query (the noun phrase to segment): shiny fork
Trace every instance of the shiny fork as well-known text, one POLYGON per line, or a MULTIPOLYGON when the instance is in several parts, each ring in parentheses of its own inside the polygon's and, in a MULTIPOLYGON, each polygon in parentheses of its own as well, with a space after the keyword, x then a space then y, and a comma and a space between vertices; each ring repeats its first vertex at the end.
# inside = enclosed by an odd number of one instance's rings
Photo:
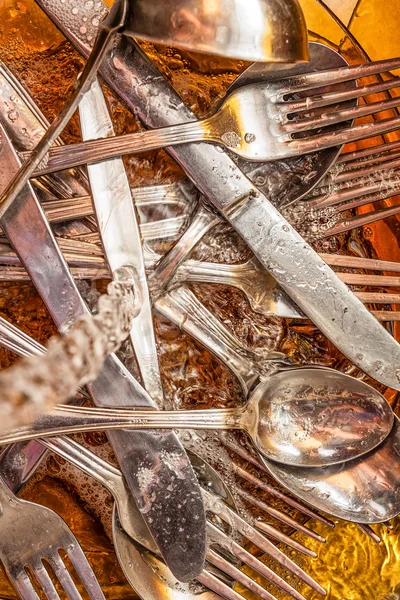
POLYGON ((223 145, 243 158, 262 161, 281 159, 313 152, 395 130, 400 126, 400 117, 354 126, 350 130, 345 126, 334 131, 323 128, 345 123, 359 117, 376 114, 399 106, 400 100, 395 98, 354 107, 347 107, 344 103, 373 94, 399 87, 399 79, 367 85, 345 91, 341 90, 318 94, 318 89, 324 86, 356 81, 361 78, 389 71, 400 67, 400 58, 360 65, 304 74, 270 82, 244 86, 233 91, 226 99, 214 115, 204 120, 166 127, 161 129, 119 136, 113 139, 93 140, 79 144, 50 149, 47 163, 35 171, 35 175, 42 174, 127 154, 198 141, 206 141, 223 145), (295 99, 298 93, 308 92, 304 99, 295 99))
POLYGON ((76 538, 62 519, 51 510, 34 503, 21 500, 14 495, 0 476, 0 506, 1 510, 0 523, 1 532, 0 551, 0 558, 11 582, 23 600, 40 600, 32 581, 37 583, 48 600, 61 600, 45 565, 48 565, 70 600, 81 600, 81 596, 59 552, 61 549, 65 552, 82 582, 86 591, 92 600, 106 600, 97 580, 76 538), (29 578, 27 568, 31 574, 29 578))
POLYGON ((332 226, 319 229, 315 237, 322 238, 338 234, 396 215, 400 212, 400 205, 391 206, 381 209, 376 209, 361 215, 339 218, 340 213, 397 196, 400 192, 400 142, 396 141, 345 154, 339 157, 338 163, 311 193, 298 204, 315 215, 324 217, 324 209, 331 209, 331 215, 336 221, 332 226))
MULTIPOLYGON (((127 508, 127 488, 121 473, 115 468, 75 442, 65 437, 41 441, 43 445, 60 455, 107 487, 115 499, 121 526, 139 542, 148 547, 147 540, 141 535, 139 539, 135 532, 140 514, 136 511, 133 518, 127 508)), ((273 600, 274 596, 260 586, 250 577, 245 575, 219 552, 218 546, 229 552, 294 598, 299 600, 303 597, 288 583, 255 557, 246 551, 241 543, 215 526, 209 518, 207 525, 207 531, 209 547, 206 559, 213 566, 242 584, 262 598, 268 600, 273 600)), ((288 570, 321 594, 325 593, 323 589, 255 529, 250 518, 243 519, 216 496, 208 491, 203 490, 206 509, 224 521, 238 533, 250 540, 259 548, 275 559, 288 570)), ((276 539, 309 556, 315 556, 315 554, 269 525, 265 530, 276 539)), ((216 584, 206 567, 199 579, 212 589, 228 598, 232 597, 220 582, 216 584)), ((149 550, 156 551, 155 546, 151 545, 149 550)))
MULTIPOLYGON (((226 285, 236 287, 244 293, 253 311, 266 316, 275 316, 294 319, 303 319, 307 318, 266 271, 262 268, 256 259, 252 258, 245 263, 235 264, 212 263, 189 260, 180 265, 169 287, 173 288, 184 283, 201 282, 226 285)), ((70 266, 71 272, 75 279, 108 279, 111 275, 101 257, 81 254, 68 251, 63 253, 70 266)), ((320 254, 326 263, 334 266, 390 272, 400 272, 400 263, 331 254, 320 254)), ((400 277, 354 273, 337 273, 340 279, 351 286, 392 287, 400 287, 400 277)), ((29 281, 29 276, 19 263, 18 258, 12 251, 0 249, 0 281, 29 281)), ((396 292, 392 293, 364 291, 357 291, 353 293, 365 304, 400 304, 400 294, 396 292)), ((400 321, 400 311, 378 310, 372 309, 372 313, 380 321, 400 321)), ((155 307, 158 307, 158 300, 155 300, 155 307)))
MULTIPOLYGON (((298 319, 306 317, 278 285, 274 279, 262 268, 255 257, 244 263, 231 265, 227 264, 212 263, 189 260, 180 265, 173 280, 171 285, 177 285, 187 282, 197 282, 218 283, 236 287, 244 293, 254 311, 267 316, 272 315, 298 319)), ((400 264, 395 262, 331 254, 319 254, 324 261, 331 266, 375 270, 400 272, 400 264)), ((344 273, 339 272, 338 277, 347 284, 353 286, 396 287, 400 286, 400 277, 354 273, 344 273)), ((354 291, 355 295, 365 304, 381 304, 400 303, 400 294, 392 294, 354 291)), ((400 312, 394 311, 381 311, 371 310, 372 314, 381 321, 400 321, 400 312)))

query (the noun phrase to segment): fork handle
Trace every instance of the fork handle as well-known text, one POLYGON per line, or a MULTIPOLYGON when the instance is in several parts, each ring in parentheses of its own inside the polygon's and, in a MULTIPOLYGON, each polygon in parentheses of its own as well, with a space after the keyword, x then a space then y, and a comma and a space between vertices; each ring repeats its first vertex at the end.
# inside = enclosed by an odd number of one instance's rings
POLYGON ((153 294, 160 295, 174 276, 179 266, 187 257, 191 251, 206 233, 215 225, 221 221, 221 217, 203 205, 200 205, 195 214, 189 226, 174 246, 161 260, 154 270, 148 275, 148 281, 152 288, 153 294))
MULTIPOLYGON (((204 120, 165 127, 159 129, 139 132, 100 139, 90 140, 80 143, 72 144, 62 147, 54 147, 50 149, 45 160, 37 167, 32 176, 35 177, 81 165, 87 165, 130 154, 143 152, 180 144, 206 140, 212 141, 211 128, 207 126, 208 121, 204 120)), ((21 158, 28 159, 32 153, 24 152, 20 154, 21 158)))

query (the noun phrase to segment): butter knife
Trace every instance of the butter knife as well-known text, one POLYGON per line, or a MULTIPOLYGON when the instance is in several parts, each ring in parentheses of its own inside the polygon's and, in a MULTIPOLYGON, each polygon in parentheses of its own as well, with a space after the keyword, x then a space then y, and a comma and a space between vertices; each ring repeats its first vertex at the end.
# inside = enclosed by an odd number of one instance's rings
MULTIPOLYGON (((400 346, 369 312, 332 270, 289 224, 267 199, 247 178, 226 152, 204 143, 196 143, 168 148, 169 152, 177 161, 200 190, 235 228, 253 251, 259 260, 300 308, 347 357, 364 371, 385 385, 400 390, 400 346)), ((196 120, 194 114, 187 108, 168 82, 132 40, 120 37, 102 62, 101 73, 106 81, 150 129, 196 120)), ((93 5, 82 0, 72 0, 67 7, 57 0, 35 0, 79 51, 88 56, 90 49, 90 40, 95 38, 97 19, 104 13, 105 4, 99 1, 93 5), (93 24, 82 34, 82 21, 93 24)))
MULTIPOLYGON (((128 178, 121 157, 88 166, 88 173, 100 236, 106 258, 112 272, 124 266, 134 266, 138 277, 137 282, 141 299, 141 313, 133 320, 130 335, 145 389, 161 409, 163 405, 163 395, 152 316, 151 303, 147 283, 141 238, 128 178)), ((114 134, 113 126, 100 84, 96 79, 79 105, 82 136, 83 140, 108 137, 114 134)))
MULTIPOLYGON (((205 517, 200 489, 194 472, 183 448, 174 434, 166 433, 138 432, 133 435, 123 431, 109 436, 124 475, 154 538, 171 570, 178 579, 186 582, 202 570, 205 552, 205 517), (147 486, 143 484, 143 475, 147 473, 147 486), (167 487, 171 489, 168 498, 164 491, 167 487), (179 463, 179 474, 175 471, 179 463)), ((39 291, 54 320, 61 331, 65 331, 69 324, 87 310, 55 241, 42 210, 34 195, 33 188, 29 184, 3 217, 0 223, 9 240, 39 291)), ((155 407, 155 403, 116 357, 111 355, 106 361, 101 374, 91 386, 91 392, 97 404, 109 404, 147 406, 155 407)), ((4 188, 21 164, 2 125, 0 129, 0 190, 4 188)))

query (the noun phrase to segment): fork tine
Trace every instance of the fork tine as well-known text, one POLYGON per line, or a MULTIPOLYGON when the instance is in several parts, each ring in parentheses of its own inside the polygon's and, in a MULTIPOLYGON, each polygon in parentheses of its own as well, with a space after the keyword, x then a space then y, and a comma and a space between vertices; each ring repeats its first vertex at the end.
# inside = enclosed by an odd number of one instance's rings
POLYGON ((279 110, 288 113, 294 113, 312 110, 318 108, 356 99, 362 97, 367 96, 389 90, 400 86, 400 78, 396 78, 386 81, 374 84, 367 85, 349 90, 333 92, 307 97, 306 99, 290 102, 286 102, 279 106, 279 110))
MULTIPOLYGON (((313 539, 322 543, 326 542, 325 538, 304 526, 281 511, 268 505, 268 504, 260 500, 239 487, 237 491, 238 495, 249 503, 257 507, 271 516, 313 539)), ((255 524, 256 527, 258 525, 258 521, 255 524)))
POLYGON ((349 81, 382 73, 396 69, 400 67, 400 58, 372 62, 367 64, 363 64, 346 67, 341 67, 323 71, 303 74, 296 76, 285 78, 285 81, 279 82, 279 95, 278 93, 274 101, 283 101, 285 95, 292 94, 328 85, 332 85, 349 81), (287 85, 284 84, 287 80, 287 85))
POLYGON ((69 545, 66 551, 71 562, 74 568, 78 574, 88 593, 92 600, 105 600, 105 598, 99 583, 82 549, 78 543, 74 543, 69 545))
POLYGON ((297 510, 318 521, 323 524, 332 528, 334 527, 334 523, 325 517, 319 514, 312 509, 302 504, 279 490, 273 486, 248 473, 243 469, 234 463, 233 464, 234 472, 244 479, 267 492, 273 496, 282 500, 297 510))
POLYGON ((400 287, 400 277, 379 275, 372 275, 353 273, 337 273, 338 277, 345 283, 349 285, 355 285, 381 287, 400 287))
POLYGON ((60 600, 60 597, 49 575, 42 562, 38 564, 31 567, 33 571, 36 578, 40 584, 48 600, 60 600))
POLYGON ((396 141, 385 143, 380 144, 351 152, 346 152, 340 155, 336 162, 337 166, 339 164, 348 163, 346 164, 356 163, 357 161, 366 157, 370 157, 383 154, 399 148, 400 148, 400 141, 396 140, 396 141))
POLYGON ((213 574, 204 569, 202 573, 197 576, 197 580, 208 588, 227 600, 243 600, 243 597, 234 590, 220 580, 213 574))
MULTIPOLYGON (((210 539, 225 549, 248 566, 252 568, 268 580, 297 600, 304 600, 304 597, 298 592, 286 581, 262 562, 258 558, 251 554, 240 545, 213 524, 209 523, 207 529, 210 539)), ((322 588, 312 580, 313 584, 318 586, 318 590, 322 588)), ((253 539, 251 541, 262 550, 253 539)))
POLYGON ((276 600, 276 597, 274 596, 262 587, 242 571, 230 563, 216 552, 214 550, 210 550, 207 554, 207 560, 216 567, 236 581, 240 583, 250 591, 264 600, 276 600))
MULTIPOLYGON (((351 187, 345 187, 333 192, 329 192, 329 189, 321 192, 317 195, 311 196, 303 201, 310 207, 325 208, 339 204, 359 198, 368 194, 368 196, 376 192, 381 192, 385 187, 385 182, 379 181, 377 183, 351 187)), ((392 192, 396 187, 396 183, 400 188, 400 179, 387 182, 387 186, 392 192)))
MULTIPOLYGON (((281 511, 247 493, 246 491, 239 487, 237 491, 239 495, 249 502, 273 517, 294 528, 314 539, 318 541, 325 542, 325 539, 321 536, 313 531, 305 527, 281 511)), ((266 474, 268 472, 262 464, 246 450, 230 437, 228 432, 224 432, 220 435, 220 439, 225 446, 230 449, 266 474)), ((237 464, 233 462, 233 467, 235 470, 236 474, 240 476, 241 469, 237 464)), ((257 482, 253 484, 257 486, 257 482)))
MULTIPOLYGON (((384 193, 380 192, 370 195, 364 196, 360 198, 345 203, 340 205, 335 206, 336 212, 342 212, 356 208, 360 207, 397 196, 400 192, 400 186, 396 189, 390 188, 384 193)), ((392 206, 387 208, 393 208, 392 206)), ((372 213, 375 211, 371 211, 371 215, 372 213)), ((363 216, 361 215, 355 215, 358 216, 363 216)))
POLYGON ((335 266, 353 268, 360 268, 372 270, 399 272, 400 274, 400 263, 395 261, 390 261, 375 259, 353 256, 320 253, 320 257, 328 264, 331 266, 335 266))
POLYGON ((400 293, 394 294, 383 293, 363 292, 357 292, 357 297, 363 302, 367 304, 400 304, 400 293))
MULTIPOLYGON (((324 593, 323 588, 318 584, 295 563, 259 532, 245 521, 236 513, 221 501, 215 502, 214 498, 209 492, 203 491, 204 497, 206 500, 206 506, 229 525, 231 526, 264 552, 273 558, 281 565, 308 585, 320 593, 324 593)), ((277 577, 274 572, 274 577, 277 577)))
MULTIPOLYGON (((364 226, 382 219, 396 215, 400 213, 400 205, 396 206, 374 211, 361 215, 338 221, 337 223, 330 228, 317 234, 317 238, 324 238, 333 235, 337 235, 358 227, 364 226)), ((398 284, 392 283, 391 285, 400 285, 398 284)), ((345 283, 352 283, 350 280, 345 283)), ((337 274, 340 276, 344 274, 337 274)))
POLYGON ((10 574, 6 568, 6 570, 10 580, 20 596, 24 600, 40 600, 40 599, 33 586, 28 576, 25 571, 14 578, 10 574))
POLYGON ((355 168, 352 170, 343 171, 331 177, 329 182, 336 184, 360 179, 372 174, 377 177, 384 179, 387 171, 396 171, 400 165, 400 152, 393 152, 390 157, 380 157, 374 161, 366 160, 365 162, 365 166, 355 168))
MULTIPOLYGON (((397 130, 400 126, 400 116, 372 123, 367 123, 355 126, 349 129, 342 129, 327 133, 321 133, 302 139, 291 139, 290 134, 281 136, 281 141, 286 141, 290 155, 305 154, 328 148, 353 142, 397 130)), ((285 156, 289 155, 286 152, 285 156)))
POLYGON ((50 564, 57 578, 69 599, 70 600, 82 600, 82 598, 64 563, 59 555, 55 553, 51 554, 49 554, 46 558, 50 564))
POLYGON ((281 532, 271 525, 263 521, 257 520, 254 523, 254 527, 259 530, 263 533, 282 543, 284 543, 288 546, 305 555, 313 558, 317 558, 317 554, 302 544, 281 532))
POLYGON ((365 524, 357 524, 360 529, 369 537, 374 541, 377 543, 381 543, 381 538, 375 533, 369 525, 365 524))
POLYGON ((396 311, 371 311, 377 320, 383 322, 399 322, 400 320, 400 312, 396 311))
POLYGON ((339 183, 363 177, 372 173, 382 176, 382 170, 396 169, 400 164, 400 151, 398 152, 393 151, 387 155, 379 156, 372 160, 370 158, 347 165, 347 163, 343 163, 346 169, 336 174, 331 174, 329 178, 332 183, 339 183))
POLYGON ((294 134, 306 131, 308 132, 312 130, 353 120, 354 119, 379 113, 393 108, 397 108, 400 104, 400 97, 396 97, 390 99, 335 111, 312 117, 306 117, 302 119, 292 121, 292 120, 285 121, 282 126, 286 134, 294 134))

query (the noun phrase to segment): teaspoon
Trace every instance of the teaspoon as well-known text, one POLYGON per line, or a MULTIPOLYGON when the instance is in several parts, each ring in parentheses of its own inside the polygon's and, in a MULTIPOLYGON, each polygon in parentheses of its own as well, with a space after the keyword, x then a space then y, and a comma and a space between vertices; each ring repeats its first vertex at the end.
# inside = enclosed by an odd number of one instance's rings
POLYGON ((380 393, 363 382, 333 370, 312 367, 279 372, 261 382, 251 394, 245 407, 222 409, 182 411, 161 411, 59 406, 49 413, 38 418, 33 424, 15 429, 0 436, 0 443, 7 443, 74 432, 119 429, 241 429, 247 431, 259 451, 268 458, 286 465, 309 467, 333 465, 357 458, 376 448, 389 434, 392 428, 394 416, 391 407, 380 393))

